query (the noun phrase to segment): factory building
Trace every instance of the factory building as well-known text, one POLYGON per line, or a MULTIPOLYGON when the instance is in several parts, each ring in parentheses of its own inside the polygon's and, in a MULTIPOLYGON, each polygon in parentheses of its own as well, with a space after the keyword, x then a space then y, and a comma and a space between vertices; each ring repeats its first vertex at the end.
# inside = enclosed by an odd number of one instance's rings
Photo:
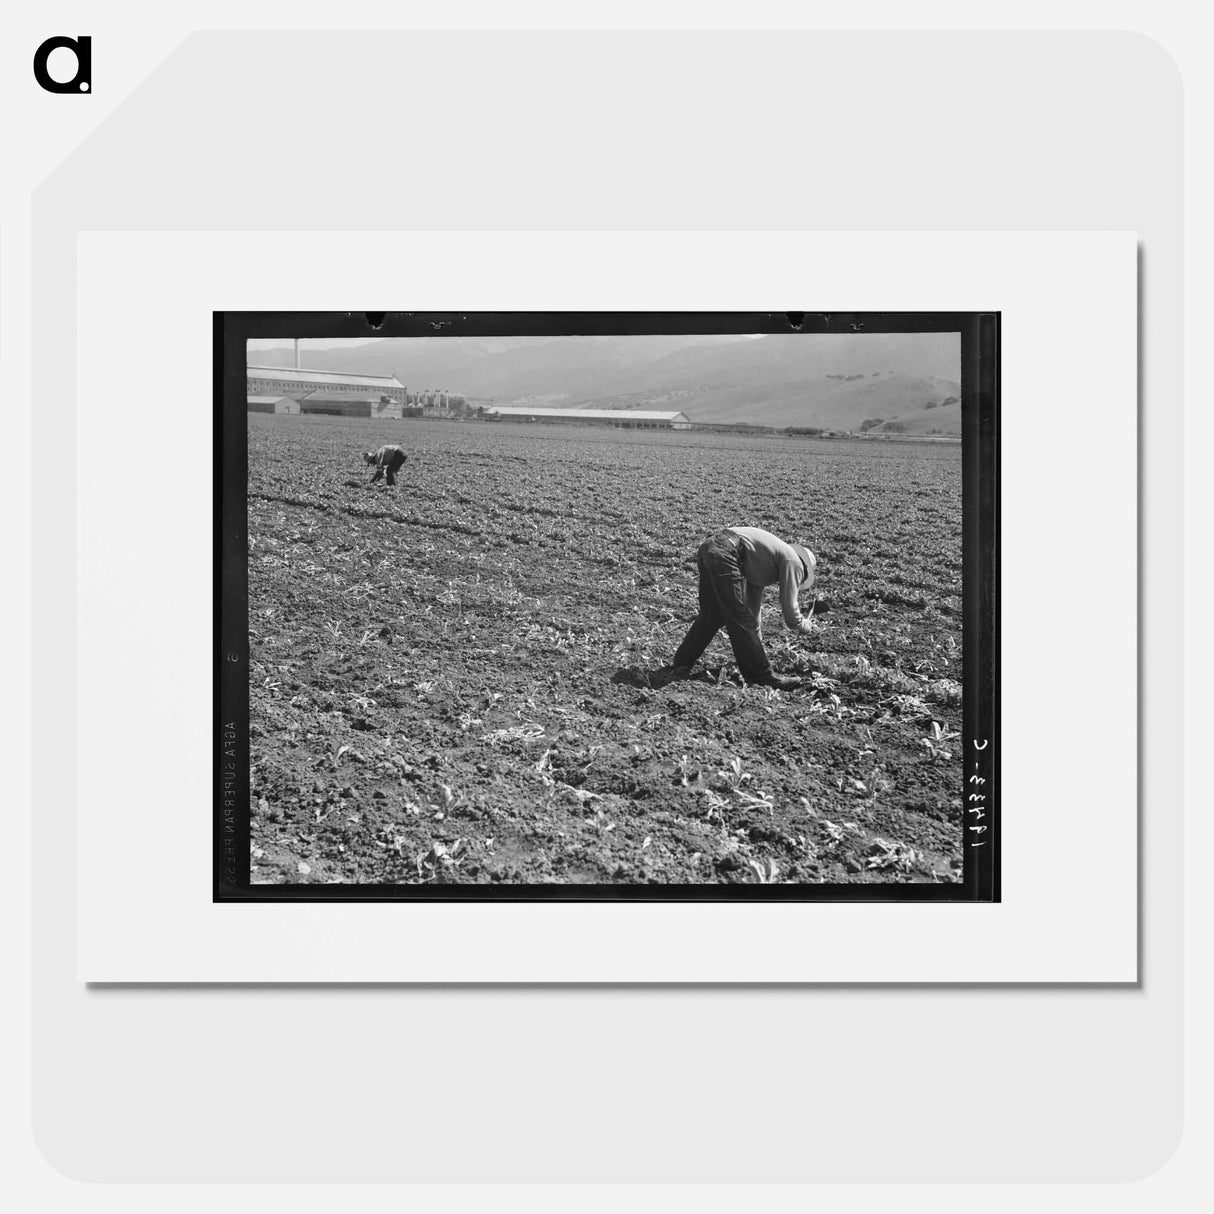
POLYGON ((637 429, 691 429, 691 419, 682 411, 665 411, 531 408, 494 406, 485 408, 485 416, 502 420, 611 425, 618 428, 637 429))
POLYGON ((258 365, 246 365, 246 392, 249 412, 297 413, 332 416, 399 419, 405 416, 455 417, 464 400, 444 388, 410 392, 397 377, 301 368, 299 342, 295 340, 294 368, 258 365))
POLYGON ((248 395, 247 400, 247 412, 253 412, 298 414, 300 410, 299 402, 290 397, 278 396, 248 395))
POLYGON ((401 405, 405 404, 406 388, 393 376, 381 376, 292 368, 248 366, 246 370, 246 390, 248 396, 287 396, 300 401, 311 395, 320 394, 356 397, 378 401, 384 395, 401 405))
POLYGON ((454 416, 452 394, 446 389, 425 389, 416 394, 412 402, 419 406, 424 417, 435 417, 450 418, 454 416))
POLYGON ((322 415, 384 419, 401 419, 404 415, 404 406, 401 401, 384 394, 378 397, 366 393, 352 392, 341 392, 326 389, 310 393, 300 398, 298 405, 300 413, 307 415, 322 415))

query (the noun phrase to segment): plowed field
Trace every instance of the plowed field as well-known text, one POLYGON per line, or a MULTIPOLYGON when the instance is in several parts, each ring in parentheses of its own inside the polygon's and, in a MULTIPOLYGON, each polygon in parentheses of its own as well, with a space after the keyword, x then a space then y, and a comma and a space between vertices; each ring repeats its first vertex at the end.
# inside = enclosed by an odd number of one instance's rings
POLYGON ((515 883, 956 882, 961 866, 961 450, 956 444, 826 441, 517 424, 249 415, 252 877, 256 883, 515 883), (724 632, 711 645, 695 678, 670 682, 660 675, 696 611, 695 549, 706 536, 727 525, 760 525, 818 554, 816 633, 801 639, 783 629, 774 588, 768 591, 763 634, 777 672, 813 674, 805 689, 786 692, 741 685, 724 632), (397 486, 368 485, 360 451, 394 441, 411 453, 397 486))

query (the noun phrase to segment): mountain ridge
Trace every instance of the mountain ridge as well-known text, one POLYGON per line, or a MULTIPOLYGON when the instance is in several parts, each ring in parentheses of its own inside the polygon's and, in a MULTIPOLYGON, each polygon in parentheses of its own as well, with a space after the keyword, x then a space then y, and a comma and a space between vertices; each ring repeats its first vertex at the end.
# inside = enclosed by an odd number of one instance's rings
MULTIPOLYGON (((438 337, 386 339, 352 348, 305 351, 301 360, 312 369, 394 375, 411 389, 445 388, 481 403, 680 409, 697 421, 810 426, 854 430, 876 417, 886 421, 920 413, 960 395, 959 339, 956 333, 883 334, 731 335, 656 335, 576 337, 438 337)), ((293 366, 292 348, 252 351, 251 364, 270 366, 293 366)), ((938 421, 953 426, 952 414, 941 414, 938 421)))

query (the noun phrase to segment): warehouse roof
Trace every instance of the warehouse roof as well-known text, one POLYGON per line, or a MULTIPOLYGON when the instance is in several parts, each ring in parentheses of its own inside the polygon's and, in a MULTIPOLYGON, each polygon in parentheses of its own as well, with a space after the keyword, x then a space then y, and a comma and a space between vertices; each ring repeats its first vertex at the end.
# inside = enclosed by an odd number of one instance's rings
POLYGON ((553 418, 564 417, 579 419, 612 420, 656 421, 690 420, 682 411, 654 411, 626 410, 529 408, 523 407, 490 407, 485 411, 510 416, 541 417, 553 418))
POLYGON ((246 369, 247 375, 254 378, 265 378, 288 382, 304 383, 331 382, 379 387, 385 386, 403 388, 397 377, 357 374, 335 371, 300 369, 253 365, 248 365, 246 369))
POLYGON ((378 403, 380 397, 372 393, 367 389, 345 389, 336 386, 317 388, 302 395, 300 399, 305 401, 326 400, 337 400, 372 401, 378 403))
POLYGON ((260 395, 248 395, 246 400, 250 403, 264 404, 275 403, 279 401, 292 399, 281 395, 274 396, 260 395))

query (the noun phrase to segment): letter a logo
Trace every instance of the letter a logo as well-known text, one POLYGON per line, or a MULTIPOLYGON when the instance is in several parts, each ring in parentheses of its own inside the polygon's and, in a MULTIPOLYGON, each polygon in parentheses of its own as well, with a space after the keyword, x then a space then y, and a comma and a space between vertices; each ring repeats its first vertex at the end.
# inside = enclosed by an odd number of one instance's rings
POLYGON ((73 93, 78 94, 91 92, 92 87, 91 72, 91 36, 79 36, 74 39, 63 36, 48 38, 36 50, 33 59, 33 70, 35 78, 40 87, 49 92, 63 94, 73 93), (71 80, 61 82, 52 78, 47 69, 49 57, 56 49, 66 49, 72 52, 76 60, 76 73, 71 80))

